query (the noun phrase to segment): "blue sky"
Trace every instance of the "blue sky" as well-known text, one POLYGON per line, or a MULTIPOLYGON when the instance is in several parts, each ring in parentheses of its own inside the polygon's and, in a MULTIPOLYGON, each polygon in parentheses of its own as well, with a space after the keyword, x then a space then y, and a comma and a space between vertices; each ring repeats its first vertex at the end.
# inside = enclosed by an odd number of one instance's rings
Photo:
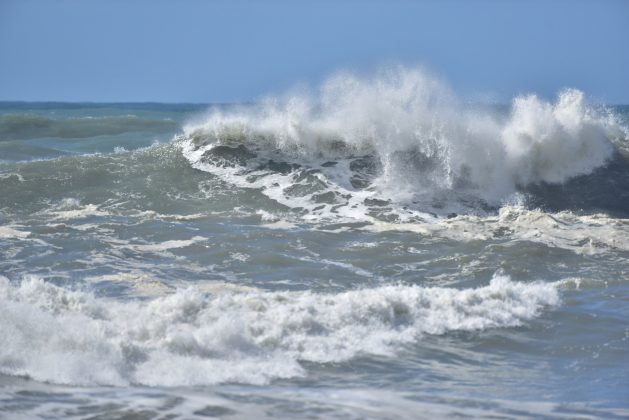
POLYGON ((462 98, 506 102, 516 94, 532 92, 552 98, 560 88, 575 87, 583 90, 596 101, 629 104, 629 1, 532 0, 528 1, 493 0, 433 1, 383 0, 252 1, 150 0, 0 0, 0 100, 211 102, 233 102, 253 100, 265 94, 280 93, 300 84, 315 86, 338 69, 370 73, 389 63, 424 66, 447 82, 462 98))

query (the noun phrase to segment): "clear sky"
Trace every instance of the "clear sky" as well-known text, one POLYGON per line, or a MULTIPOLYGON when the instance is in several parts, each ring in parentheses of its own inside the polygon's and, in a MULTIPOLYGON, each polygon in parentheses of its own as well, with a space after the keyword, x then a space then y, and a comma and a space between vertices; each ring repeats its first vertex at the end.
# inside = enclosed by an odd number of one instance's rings
POLYGON ((505 102, 518 93, 535 92, 550 98, 562 87, 578 87, 595 100, 610 103, 629 103, 629 0, 541 0, 519 1, 502 0, 422 1, 396 0, 369 1, 318 0, 212 1, 190 0, 0 0, 0 100, 211 102, 230 102, 254 100, 265 94, 280 93, 300 83, 314 86, 338 69, 369 73, 388 63, 424 66, 448 82, 460 96, 505 102))

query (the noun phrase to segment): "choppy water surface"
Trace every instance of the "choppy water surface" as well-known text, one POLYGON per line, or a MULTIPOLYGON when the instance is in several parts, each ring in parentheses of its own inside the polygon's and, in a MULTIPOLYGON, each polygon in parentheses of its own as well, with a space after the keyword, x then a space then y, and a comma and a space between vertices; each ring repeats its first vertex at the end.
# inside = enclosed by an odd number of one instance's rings
POLYGON ((557 417, 625 417, 629 415, 629 166, 628 108, 589 105, 581 92, 567 89, 552 103, 531 95, 516 98, 509 108, 467 106, 421 72, 402 69, 368 80, 346 75, 333 78, 314 94, 276 98, 244 106, 1 104, 0 119, 0 416, 62 418, 173 418, 177 417, 278 418, 557 417))

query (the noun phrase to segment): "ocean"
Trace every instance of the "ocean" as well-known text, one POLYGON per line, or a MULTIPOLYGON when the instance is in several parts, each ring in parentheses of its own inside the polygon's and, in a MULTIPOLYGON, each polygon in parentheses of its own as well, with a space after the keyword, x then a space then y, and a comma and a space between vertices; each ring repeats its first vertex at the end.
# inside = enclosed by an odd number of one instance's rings
POLYGON ((369 79, 345 74, 332 77, 317 90, 267 98, 248 104, 206 105, 160 104, 0 103, 0 418, 164 419, 217 417, 224 418, 628 418, 629 408, 629 107, 592 104, 579 90, 567 89, 551 100, 524 94, 505 105, 479 105, 462 101, 440 83, 416 70, 401 70, 369 79))

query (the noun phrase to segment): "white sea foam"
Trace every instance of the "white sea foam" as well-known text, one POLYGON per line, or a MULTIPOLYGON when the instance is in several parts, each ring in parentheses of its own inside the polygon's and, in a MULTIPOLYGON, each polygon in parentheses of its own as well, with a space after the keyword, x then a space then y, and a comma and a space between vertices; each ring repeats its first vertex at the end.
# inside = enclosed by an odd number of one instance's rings
POLYGON ((458 240, 484 240, 501 236, 511 239, 532 241, 585 253, 595 253, 612 249, 629 250, 626 221, 598 214, 582 216, 567 211, 552 213, 526 208, 526 196, 517 192, 520 187, 540 183, 562 183, 575 176, 588 173, 605 164, 612 155, 618 139, 629 139, 627 131, 609 111, 588 105, 582 92, 572 89, 562 91, 554 103, 529 94, 515 98, 508 113, 463 106, 446 87, 420 70, 398 68, 369 79, 346 74, 332 77, 316 94, 271 98, 255 106, 211 111, 205 120, 187 126, 180 142, 183 154, 195 168, 208 172, 239 188, 254 189, 293 212, 256 209, 270 228, 293 228, 302 221, 319 225, 360 222, 366 224, 365 229, 414 231, 423 235, 443 236, 458 240), (437 216, 454 215, 452 220, 437 216), (355 184, 357 173, 362 183, 355 184))
POLYGON ((209 215, 205 213, 197 213, 185 215, 175 214, 164 214, 151 210, 144 210, 140 211, 130 212, 128 213, 134 217, 146 220, 154 220, 152 219, 171 221, 189 221, 202 219, 207 217, 209 215))
POLYGON ((45 214, 51 216, 52 220, 68 220, 81 219, 96 216, 106 216, 110 214, 98 206, 93 204, 87 204, 83 205, 77 198, 65 198, 48 209, 44 211, 45 214))
POLYGON ((162 242, 157 243, 139 244, 131 244, 121 246, 139 251, 146 252, 160 252, 169 250, 174 249, 187 247, 193 245, 197 243, 206 241, 207 238, 199 236, 195 236, 190 239, 184 240, 170 240, 162 242))
POLYGON ((143 301, 125 301, 97 298, 89 293, 61 288, 34 277, 25 278, 19 285, 0 277, 0 336, 4 337, 0 351, 0 372, 9 375, 25 375, 41 381, 85 385, 95 384, 122 385, 133 383, 168 386, 236 382, 261 384, 276 379, 308 374, 300 362, 343 362, 362 354, 392 355, 404 344, 418 342, 425 334, 445 334, 452 331, 469 331, 518 326, 540 315, 544 309, 560 304, 557 284, 511 282, 507 276, 496 275, 487 286, 464 290, 449 288, 392 285, 337 293, 242 291, 222 288, 220 292, 205 293, 195 288, 181 289, 172 294, 143 301))
POLYGON ((577 215, 568 211, 549 213, 539 210, 530 210, 520 206, 503 206, 496 215, 482 217, 471 215, 463 215, 450 219, 441 219, 427 223, 388 223, 379 221, 364 227, 363 229, 376 232, 393 231, 415 232, 422 235, 445 237, 459 241, 488 240, 499 238, 534 242, 553 247, 567 249, 580 254, 595 254, 612 250, 629 251, 629 219, 614 218, 603 214, 577 215))
POLYGON ((23 239, 29 237, 31 234, 31 232, 15 229, 16 226, 0 226, 0 238, 10 238, 23 239))
POLYGON ((553 104, 532 94, 514 98, 509 115, 462 106, 445 86, 419 69, 394 68, 370 79, 347 74, 337 75, 326 82, 316 94, 271 98, 255 106, 226 110, 214 109, 203 122, 187 125, 182 143, 184 154, 196 168, 211 172, 240 187, 259 188, 269 197, 291 207, 317 208, 319 203, 313 203, 312 194, 290 195, 286 191, 301 179, 290 174, 259 171, 251 177, 251 166, 245 172, 240 164, 219 165, 204 158, 205 153, 220 145, 233 146, 243 145, 259 155, 259 161, 273 158, 317 168, 318 172, 311 175, 339 195, 350 193, 351 197, 344 208, 345 213, 361 212, 360 206, 365 198, 377 197, 399 203, 434 200, 452 191, 464 192, 493 204, 499 204, 515 192, 518 187, 540 182, 561 183, 577 175, 586 174, 605 163, 615 151, 610 139, 627 137, 627 132, 608 111, 598 111, 587 104, 582 92, 572 89, 563 90, 553 104), (352 187, 348 159, 363 155, 374 157, 377 168, 369 181, 369 189, 352 187), (327 160, 336 160, 335 166, 319 167, 327 160))
POLYGON ((240 419, 251 419, 320 418, 325 412, 325 418, 408 419, 426 418, 435 419, 464 417, 477 418, 500 418, 516 420, 525 417, 560 419, 578 416, 586 418, 629 418, 629 410, 621 407, 595 407, 587 401, 577 402, 556 402, 545 400, 500 399, 484 396, 447 396, 413 390, 402 392, 389 389, 360 387, 344 389, 325 387, 304 387, 296 389, 289 387, 224 387, 216 389, 174 388, 165 393, 162 388, 138 387, 105 389, 96 387, 57 387, 29 382, 29 404, 10 404, 16 400, 23 401, 23 392, 0 394, 6 405, 19 408, 19 414, 8 409, 12 419, 25 419, 56 417, 75 417, 85 407, 93 408, 101 417, 118 418, 131 413, 156 413, 167 418, 197 418, 202 417, 240 419), (84 405, 76 409, 68 401, 81 401, 84 405))
POLYGON ((24 179, 22 175, 18 173, 0 173, 0 180, 8 180, 15 179, 20 182, 24 182, 24 179))

